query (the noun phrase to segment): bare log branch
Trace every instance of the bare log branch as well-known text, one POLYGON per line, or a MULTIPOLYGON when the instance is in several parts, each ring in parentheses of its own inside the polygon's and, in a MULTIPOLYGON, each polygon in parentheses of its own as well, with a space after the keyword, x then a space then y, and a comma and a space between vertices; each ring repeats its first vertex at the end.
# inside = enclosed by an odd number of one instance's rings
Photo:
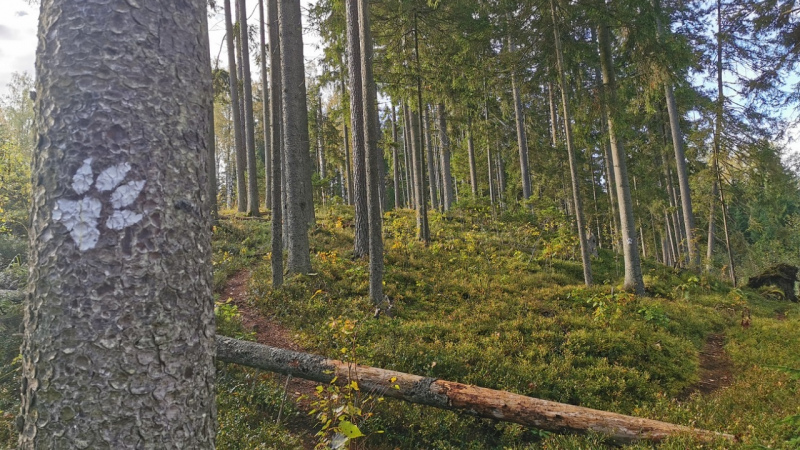
POLYGON ((361 389, 374 392, 380 395, 443 409, 462 411, 476 416, 521 424, 527 426, 560 433, 569 432, 576 433, 597 432, 607 435, 613 441, 627 443, 643 440, 657 442, 674 435, 690 435, 700 441, 707 442, 719 439, 734 440, 733 436, 725 434, 571 405, 543 400, 512 393, 360 365, 355 365, 310 354, 275 348, 255 343, 217 336, 217 357, 220 361, 238 364, 325 383, 338 377, 337 383, 347 384, 351 380, 357 380, 361 389))

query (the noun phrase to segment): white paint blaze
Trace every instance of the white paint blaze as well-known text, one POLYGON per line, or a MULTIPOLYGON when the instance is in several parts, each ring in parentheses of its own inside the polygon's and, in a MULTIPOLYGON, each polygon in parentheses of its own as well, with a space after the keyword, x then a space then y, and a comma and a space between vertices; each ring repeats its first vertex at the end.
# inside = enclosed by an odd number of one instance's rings
POLYGON ((91 168, 92 158, 89 158, 84 161, 82 166, 81 166, 73 177, 72 189, 78 194, 81 195, 87 192, 91 187, 94 181, 92 170, 91 168))
MULTIPOLYGON (((98 176, 95 182, 91 166, 92 158, 87 158, 73 177, 72 187, 75 192, 80 195, 84 194, 90 190, 92 185, 100 192, 105 192, 117 188, 111 195, 110 200, 114 210, 104 224, 108 229, 118 231, 142 221, 143 215, 132 211, 121 209, 134 203, 147 182, 143 180, 129 182, 120 186, 131 167, 128 163, 117 164, 106 169, 98 176)), ((52 216, 53 220, 64 225, 68 231, 81 252, 95 248, 100 236, 98 223, 103 207, 102 201, 92 197, 86 197, 76 201, 63 199, 57 200, 52 216)))
POLYGON ((131 167, 128 163, 122 163, 107 168, 98 176, 95 188, 96 187, 98 191, 103 192, 113 189, 119 185, 124 179, 131 167))

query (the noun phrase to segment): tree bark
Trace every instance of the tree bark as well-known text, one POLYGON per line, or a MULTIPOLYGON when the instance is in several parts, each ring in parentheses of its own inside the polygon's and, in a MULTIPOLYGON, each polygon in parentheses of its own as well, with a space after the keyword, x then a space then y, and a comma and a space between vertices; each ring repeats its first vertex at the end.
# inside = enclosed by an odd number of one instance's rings
POLYGON ((422 139, 419 115, 409 110, 410 124, 410 128, 412 136, 412 163, 414 166, 414 186, 416 201, 417 235, 418 239, 426 243, 429 243, 429 235, 427 209, 427 203, 425 197, 424 174, 421 143, 422 139))
POLYGON ((424 129, 423 130, 424 141, 427 154, 426 160, 427 170, 427 177, 432 210, 439 210, 438 184, 435 167, 435 160, 431 138, 432 133, 429 106, 424 104, 422 112, 424 129))
POLYGON ((626 155, 622 144, 617 135, 617 122, 616 85, 611 51, 610 30, 606 24, 602 23, 598 27, 598 39, 600 50, 601 69, 604 87, 605 101, 608 113, 608 127, 613 159, 620 219, 623 251, 625 266, 624 288, 633 291, 638 295, 645 295, 635 227, 635 223, 627 171, 626 155))
POLYGON ((277 0, 267 0, 267 23, 269 43, 269 57, 270 61, 269 82, 270 145, 271 153, 269 157, 271 161, 271 199, 272 203, 271 216, 271 264, 273 289, 281 286, 283 282, 283 250, 284 246, 283 237, 283 171, 283 140, 282 85, 280 39, 277 0))
POLYGON ((554 39, 556 55, 557 68, 559 75, 559 85, 561 93, 562 109, 564 122, 566 143, 570 172, 576 223, 581 254, 585 286, 592 286, 591 258, 586 238, 587 230, 585 226, 578 174, 571 125, 571 114, 567 95, 565 71, 558 24, 556 16, 555 0, 550 0, 551 17, 554 25, 554 39))
POLYGON ((238 9, 239 35, 241 46, 242 59, 240 63, 243 75, 243 94, 245 135, 246 139, 248 183, 247 216, 260 216, 259 207, 260 202, 257 179, 257 164, 255 148, 255 141, 252 84, 250 62, 249 40, 245 0, 237 0, 238 9))
POLYGON ((350 99, 350 110, 352 137, 354 184, 353 198, 355 209, 354 257, 361 258, 367 255, 369 250, 369 215, 366 158, 364 107, 364 87, 361 75, 361 47, 359 31, 358 0, 345 0, 345 6, 347 22, 347 46, 350 99))
POLYGON ((449 211, 452 207, 454 200, 454 191, 451 170, 451 163, 450 140, 447 131, 447 112, 444 104, 440 103, 438 107, 439 131, 441 146, 441 157, 443 200, 443 207, 444 211, 449 211))
POLYGON ((470 183, 472 195, 474 199, 478 197, 478 188, 477 173, 475 152, 473 135, 472 130, 472 120, 469 116, 468 121, 467 130, 469 167, 470 171, 470 183))
POLYGON ((709 442, 720 439, 735 440, 731 435, 577 406, 569 405, 481 387, 333 360, 314 355, 269 347, 260 344, 223 337, 217 337, 217 358, 224 362, 238 364, 330 384, 335 377, 340 386, 356 381, 362 391, 379 393, 379 395, 448 410, 462 411, 475 416, 510 422, 558 433, 602 433, 617 443, 631 443, 639 441, 659 442, 673 435, 689 435, 701 442, 709 442))
POLYGON ((383 303, 383 277, 384 263, 382 231, 382 216, 381 193, 383 156, 378 147, 378 125, 377 92, 373 77, 372 63, 373 53, 368 0, 358 0, 359 37, 361 58, 360 74, 364 91, 363 102, 364 137, 366 153, 367 194, 368 208, 369 242, 369 291, 372 302, 377 305, 383 303))
POLYGON ((399 151, 398 132, 396 112, 396 107, 392 102, 391 109, 392 143, 393 178, 395 209, 398 209, 402 207, 402 180, 400 179, 399 158, 399 151))
POLYGON ((262 120, 263 130, 265 170, 265 208, 270 211, 273 204, 271 182, 272 177, 271 144, 271 115, 269 103, 270 93, 269 80, 269 76, 266 62, 269 57, 266 39, 266 30, 267 26, 264 5, 264 0, 259 0, 259 31, 261 56, 260 67, 261 72, 262 106, 263 115, 262 120))
POLYGON ((134 5, 118 0, 105 4, 72 0, 53 0, 42 3, 36 66, 38 99, 36 105, 38 141, 34 157, 29 292, 25 306, 19 449, 72 448, 119 449, 176 447, 214 449, 215 424, 214 373, 215 334, 211 281, 210 217, 206 195, 209 112, 212 95, 208 42, 202 37, 207 6, 200 0, 179 3, 143 0, 134 5))
POLYGON ((238 89, 239 81, 237 73, 235 44, 230 0, 225 0, 224 4, 226 28, 226 37, 229 68, 229 81, 234 135, 237 189, 236 194, 237 210, 240 212, 246 212, 247 185, 246 182, 246 148, 243 141, 242 130, 242 120, 239 105, 239 91, 238 89))
POLYGON ((282 83, 283 128, 286 175, 286 194, 287 202, 285 219, 288 223, 287 236, 288 252, 287 267, 288 273, 307 273, 311 271, 309 249, 308 228, 313 219, 313 202, 309 200, 311 192, 308 120, 300 4, 299 0, 278 0, 278 6, 282 83))
MULTIPOLYGON (((511 74, 512 88, 515 116, 517 137, 523 194, 523 199, 529 199, 532 193, 530 172, 529 168, 527 139, 524 120, 524 114, 522 108, 522 103, 515 71, 512 70, 511 74)), ((508 38, 510 52, 515 52, 515 46, 510 38, 508 38)))

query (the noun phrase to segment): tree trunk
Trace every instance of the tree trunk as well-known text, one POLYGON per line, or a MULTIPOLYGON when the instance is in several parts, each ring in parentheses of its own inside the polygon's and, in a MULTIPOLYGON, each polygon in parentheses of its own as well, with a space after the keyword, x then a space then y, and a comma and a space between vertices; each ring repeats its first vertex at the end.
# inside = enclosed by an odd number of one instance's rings
POLYGON ((406 154, 405 159, 406 165, 406 177, 407 187, 409 194, 409 206, 415 210, 418 204, 416 194, 416 168, 415 149, 414 136, 411 130, 411 112, 405 100, 402 105, 404 117, 404 146, 406 154))
POLYGON ((327 175, 326 160, 325 156, 323 127, 324 117, 322 107, 322 97, 320 91, 318 99, 317 118, 316 122, 317 146, 317 153, 319 169, 319 176, 322 182, 321 191, 322 203, 324 206, 327 202, 328 193, 327 180, 327 175))
POLYGON ((393 180, 395 208, 396 209, 402 208, 402 180, 400 179, 399 158, 399 153, 398 132, 396 112, 396 107, 392 102, 391 109, 392 143, 393 180))
POLYGON ((430 234, 427 209, 428 201, 426 196, 425 155, 425 149, 423 145, 424 140, 422 136, 423 116, 422 87, 422 72, 419 47, 418 19, 416 11, 414 14, 414 46, 417 74, 416 72, 417 92, 417 105, 418 111, 414 120, 416 136, 414 140, 417 146, 418 168, 418 177, 416 181, 419 183, 421 190, 421 195, 418 196, 418 211, 422 211, 421 218, 421 223, 418 219, 419 230, 419 234, 426 246, 430 243, 430 234))
POLYGON ((551 17, 554 25, 554 39, 556 55, 557 68, 559 75, 559 85, 561 93, 562 109, 564 122, 566 143, 570 172, 576 223, 581 255, 585 286, 592 286, 591 258, 586 238, 587 229, 584 222, 583 209, 573 140, 571 124, 571 114, 567 95, 565 71, 558 24, 556 17, 555 0, 550 0, 551 17))
POLYGON ((410 122, 410 126, 412 137, 412 163, 414 166, 414 186, 416 202, 417 232, 417 238, 427 244, 429 241, 429 234, 427 210, 427 203, 425 197, 424 174, 422 153, 423 154, 422 146, 421 127, 419 115, 409 110, 410 122))
MULTIPOLYGON (((216 223, 218 216, 218 209, 217 196, 218 190, 217 167, 216 163, 217 159, 216 146, 214 97, 212 89, 211 101, 208 106, 208 133, 206 137, 208 146, 206 166, 208 171, 207 196, 208 203, 207 207, 211 217, 212 223, 216 223)), ((209 35, 207 14, 203 24, 202 34, 203 44, 206 46, 210 46, 209 35)))
POLYGON ((287 180, 286 185, 288 234, 287 238, 288 250, 287 269, 289 273, 307 273, 311 271, 308 232, 309 223, 313 220, 313 202, 309 200, 310 193, 310 178, 308 120, 300 4, 299 0, 278 0, 278 8, 282 80, 283 128, 286 175, 287 180))
POLYGON ((470 174, 470 183, 472 195, 475 200, 478 196, 478 185, 475 152, 473 135, 472 130, 472 120, 470 116, 468 119, 467 132, 468 154, 470 174))
MULTIPOLYGON (((715 183, 719 191, 723 221, 723 228, 727 252, 729 259, 729 275, 734 287, 737 283, 735 269, 735 263, 733 257, 727 218, 727 208, 724 195, 724 186, 719 165, 722 143, 722 134, 724 115, 724 104, 722 50, 722 17, 721 0, 717 0, 717 80, 718 94, 715 127, 713 164, 716 178, 715 183)), ((713 222, 713 216, 710 221, 713 222)))
POLYGON ((345 4, 347 23, 347 46, 350 99, 350 111, 352 135, 354 182, 355 227, 354 248, 354 257, 361 258, 368 254, 369 240, 369 223, 368 214, 366 154, 364 109, 364 88, 361 76, 361 48, 359 32, 358 0, 345 0, 345 4))
POLYGON ((328 359, 319 356, 270 347, 264 345, 222 337, 217 337, 217 356, 219 360, 298 377, 328 384, 335 378, 338 385, 345 385, 355 381, 362 391, 380 393, 384 396, 443 409, 465 412, 475 416, 521 424, 530 427, 560 433, 601 433, 617 443, 633 443, 641 440, 659 442, 674 435, 689 435, 699 441, 708 442, 720 439, 735 440, 731 435, 577 406, 538 399, 513 393, 415 375, 328 359))
POLYGON ((119 0, 110 5, 71 0, 51 0, 42 4, 36 67, 38 96, 36 112, 39 139, 33 161, 33 191, 29 291, 25 307, 19 449, 74 448, 214 448, 215 425, 214 374, 214 318, 211 285, 210 219, 207 195, 208 112, 212 98, 209 48, 203 34, 206 10, 205 1, 176 3, 144 0, 134 8, 119 0), (110 63, 109 54, 120 56, 110 63))
POLYGON ((270 147, 271 151, 269 158, 271 162, 271 196, 272 205, 271 214, 271 231, 272 235, 271 250, 271 264, 273 289, 281 286, 283 282, 283 250, 284 246, 283 237, 283 184, 283 147, 282 82, 279 23, 277 5, 277 0, 267 0, 267 23, 269 43, 269 57, 270 61, 269 82, 270 147))
MULTIPOLYGON (((529 168, 527 139, 525 127, 524 116, 519 88, 515 71, 511 70, 511 74, 512 90, 514 106, 516 126, 517 137, 523 194, 523 199, 529 199, 532 193, 530 172, 529 168)), ((508 41, 510 52, 515 53, 515 46, 509 36, 508 41)))
POLYGON ((382 229, 381 187, 382 182, 381 169, 383 158, 378 146, 378 125, 377 92, 373 77, 372 63, 373 53, 368 0, 358 0, 357 10, 358 15, 361 61, 360 74, 364 91, 363 102, 364 138, 366 150, 367 195, 368 205, 369 237, 369 291, 372 302, 377 305, 383 302, 383 277, 384 263, 382 229))
POLYGON ((235 149, 236 171, 237 188, 236 193, 237 210, 240 212, 246 212, 247 186, 246 181, 246 148, 243 141, 242 130, 242 119, 240 113, 238 84, 239 86, 235 54, 234 35, 230 0, 225 0, 224 4, 226 28, 226 37, 229 67, 229 81, 234 135, 235 149))
POLYGON ((624 285, 625 289, 633 290, 637 295, 644 295, 644 288, 635 227, 635 223, 627 171, 626 155, 622 144, 617 135, 617 117, 616 86, 611 48, 610 28, 605 24, 601 23, 598 27, 598 38, 601 57, 600 57, 605 97, 608 113, 608 127, 613 159, 620 219, 625 273, 624 285))
POLYGON ((444 104, 440 103, 438 107, 439 131, 441 146, 441 165, 442 177, 443 199, 443 209, 448 212, 452 207, 454 200, 454 191, 451 170, 451 162, 450 141, 447 132, 447 113, 444 104))
POLYGON ((430 115, 428 105, 424 105, 423 110, 423 122, 424 128, 423 133, 425 145, 427 153, 426 161, 427 165, 427 177, 432 209, 437 210, 439 209, 438 185, 435 167, 435 158, 431 138, 432 133, 430 115))
POLYGON ((271 123, 269 101, 269 79, 266 62, 269 57, 266 41, 266 20, 264 6, 264 0, 259 0, 259 31, 261 56, 260 67, 261 73, 262 105, 263 116, 262 121, 264 145, 265 175, 265 207, 268 211, 272 208, 271 169, 271 144, 270 131, 271 123))
POLYGON ((247 157, 248 186, 247 211, 247 216, 260 216, 259 207, 259 195, 257 179, 257 164, 255 148, 254 116, 253 109, 252 82, 250 64, 249 39, 247 21, 247 14, 245 0, 237 0, 238 9, 239 33, 241 47, 242 59, 240 63, 243 74, 243 81, 244 117, 247 157))

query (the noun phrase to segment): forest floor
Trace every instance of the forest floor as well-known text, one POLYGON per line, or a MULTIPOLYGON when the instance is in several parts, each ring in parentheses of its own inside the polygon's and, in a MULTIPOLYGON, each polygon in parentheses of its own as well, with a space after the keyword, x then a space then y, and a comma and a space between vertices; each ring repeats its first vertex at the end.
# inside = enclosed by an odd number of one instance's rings
MULTIPOLYGON (((773 292, 736 289, 717 279, 644 261, 648 297, 639 298, 620 291, 622 261, 618 255, 602 250, 592 265, 598 287, 581 286, 581 269, 568 228, 556 218, 518 212, 493 221, 485 209, 431 216, 433 242, 427 248, 415 240, 412 212, 388 212, 385 218, 386 266, 385 291, 395 304, 394 317, 373 318, 367 291, 367 262, 352 259, 352 210, 336 206, 318 214, 318 225, 310 231, 314 274, 289 277, 281 290, 270 286, 269 221, 222 220, 215 230, 214 254, 219 330, 223 334, 369 365, 733 434, 742 441, 709 443, 704 448, 797 448, 800 431, 800 386, 792 369, 800 367, 800 306, 776 298, 773 292), (741 320, 745 311, 753 317, 746 324, 741 320)), ((357 409, 349 418, 368 436, 352 440, 350 448, 383 449, 475 449, 606 448, 603 435, 565 436, 390 400, 383 402, 307 382, 290 380, 283 426, 258 426, 274 422, 283 397, 285 377, 221 365, 221 425, 218 448, 311 448, 318 442, 328 445, 337 439, 335 424, 319 432, 326 418, 357 409), (225 403, 234 397, 249 399, 231 406, 225 403)), ((663 441, 658 448, 671 449, 697 448, 701 445, 684 436, 663 441)), ((624 448, 652 448, 648 443, 624 448)))

